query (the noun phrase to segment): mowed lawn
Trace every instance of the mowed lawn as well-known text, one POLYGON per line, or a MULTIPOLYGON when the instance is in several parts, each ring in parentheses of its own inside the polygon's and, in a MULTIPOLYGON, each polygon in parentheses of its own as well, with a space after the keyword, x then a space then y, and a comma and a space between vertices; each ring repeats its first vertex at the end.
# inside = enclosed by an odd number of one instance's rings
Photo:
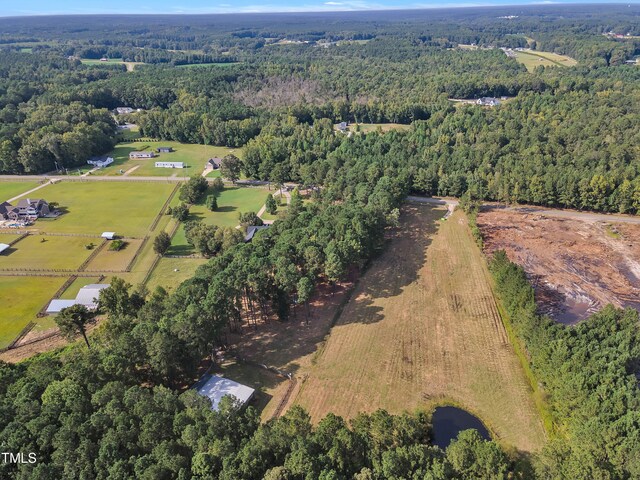
POLYGON ((352 419, 359 412, 382 408, 395 412, 431 406, 440 402, 454 402, 479 416, 503 443, 527 452, 539 450, 546 438, 532 396, 532 392, 500 319, 490 285, 490 278, 482 256, 471 235, 464 214, 457 211, 448 221, 438 222, 445 211, 422 205, 408 205, 403 210, 402 227, 381 258, 376 260, 363 276, 313 365, 304 372, 308 377, 296 399, 317 421, 330 412, 352 419))
POLYGON ((131 176, 190 176, 202 174, 206 163, 210 158, 217 157, 221 158, 230 153, 241 156, 241 149, 233 149, 222 147, 194 144, 186 144, 170 141, 152 142, 131 142, 121 143, 108 155, 114 158, 114 163, 93 173, 99 175, 117 176, 127 172, 131 176), (188 167, 183 169, 154 167, 157 161, 183 162, 188 167), (148 159, 129 159, 129 154, 135 151, 153 151, 158 156, 148 159), (156 148, 165 147, 172 147, 174 152, 157 154, 156 148))
MULTIPOLYGON (((209 211, 204 204, 207 196, 214 193, 211 189, 203 196, 203 200, 190 208, 189 220, 199 220, 209 224, 213 224, 222 227, 236 227, 239 223, 239 213, 252 212, 258 213, 270 192, 266 188, 248 187, 226 187, 218 197, 218 210, 214 212, 209 211)), ((187 243, 183 225, 181 225, 174 235, 171 248, 168 253, 175 255, 181 255, 193 253, 193 248, 187 243)))
POLYGON ((43 306, 45 306, 58 288, 62 286, 67 279, 63 277, 0 277, 0 348, 7 347, 30 321, 36 321, 36 315, 43 306))
MULTIPOLYGON (((8 200, 34 188, 38 186, 38 183, 34 182, 10 182, 0 181, 0 203, 4 202, 8 200)), ((34 191, 34 198, 39 194, 34 191)))
POLYGON ((29 235, 18 242, 0 256, 0 269, 51 270, 77 270, 84 261, 92 252, 85 247, 92 242, 96 247, 100 239, 91 239, 83 237, 29 235))
POLYGON ((150 277, 146 285, 149 290, 153 291, 156 287, 160 286, 169 291, 173 290, 184 281, 194 276, 196 271, 199 266, 205 264, 208 260, 201 258, 171 258, 163 257, 158 263, 150 277))
POLYGON ((568 67, 577 65, 577 61, 570 57, 549 52, 533 51, 515 51, 515 58, 518 62, 523 64, 530 71, 534 70, 537 66, 564 66, 568 67))
MULTIPOLYGON (((43 219, 36 221, 34 228, 44 232, 100 234, 105 231, 114 231, 120 236, 143 237, 175 186, 167 183, 107 182, 86 181, 88 182, 63 182, 47 186, 39 191, 39 196, 50 202, 56 202, 67 212, 55 220, 43 219)), ((96 244, 101 239, 92 239, 96 244)))

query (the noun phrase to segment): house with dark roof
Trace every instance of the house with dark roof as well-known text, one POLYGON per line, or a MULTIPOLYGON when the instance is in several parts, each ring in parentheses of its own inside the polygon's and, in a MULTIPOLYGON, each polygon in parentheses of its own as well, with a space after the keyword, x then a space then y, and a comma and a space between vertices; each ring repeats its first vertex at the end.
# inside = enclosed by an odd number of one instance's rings
POLYGON ((44 199, 26 199, 21 199, 16 206, 12 206, 7 202, 4 203, 2 209, 0 209, 0 213, 4 210, 6 213, 3 218, 16 221, 21 220, 32 220, 49 215, 51 212, 49 205, 44 199))
POLYGON ((260 226, 250 226, 247 228, 247 232, 244 240, 245 242, 249 242, 253 239, 257 232, 269 228, 269 225, 262 225, 260 226))
POLYGON ((13 208, 11 204, 8 202, 4 202, 0 204, 0 219, 8 219, 8 212, 9 208, 13 208))
POLYGON ((219 158, 210 158, 205 166, 205 167, 209 167, 215 170, 219 169, 221 165, 223 159, 219 158))

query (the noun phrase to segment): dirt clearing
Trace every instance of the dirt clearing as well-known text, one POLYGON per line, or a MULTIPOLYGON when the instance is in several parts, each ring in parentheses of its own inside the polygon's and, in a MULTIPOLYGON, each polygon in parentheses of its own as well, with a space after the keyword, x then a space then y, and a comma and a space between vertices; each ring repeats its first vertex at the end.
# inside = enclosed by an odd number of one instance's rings
POLYGON ((640 308, 640 225, 611 223, 559 218, 513 211, 488 209, 481 212, 478 217, 478 224, 483 235, 486 253, 490 253, 503 248, 510 259, 523 267, 535 287, 537 300, 542 312, 565 324, 574 324, 610 303, 616 306, 640 308))
POLYGON ((523 451, 535 451, 541 447, 545 437, 529 386, 501 322, 490 286, 489 275, 481 254, 472 238, 464 215, 457 211, 448 220, 438 224, 446 210, 423 205, 409 205, 403 211, 402 225, 384 254, 374 262, 361 279, 325 344, 303 376, 304 380, 295 402, 308 409, 315 422, 330 412, 350 418, 361 412, 383 408, 395 413, 449 400, 459 404, 480 417, 504 443, 523 451))

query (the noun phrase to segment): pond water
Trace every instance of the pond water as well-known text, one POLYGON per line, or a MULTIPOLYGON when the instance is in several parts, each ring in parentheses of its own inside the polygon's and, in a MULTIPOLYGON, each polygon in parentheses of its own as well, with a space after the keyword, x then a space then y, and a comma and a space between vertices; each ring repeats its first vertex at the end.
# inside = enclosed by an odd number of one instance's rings
POLYGON ((489 432, 480 420, 475 416, 464 410, 455 407, 447 406, 442 407, 437 407, 434 412, 432 417, 433 435, 433 444, 443 449, 447 447, 458 435, 461 431, 469 429, 476 429, 482 438, 489 440, 491 439, 489 432))

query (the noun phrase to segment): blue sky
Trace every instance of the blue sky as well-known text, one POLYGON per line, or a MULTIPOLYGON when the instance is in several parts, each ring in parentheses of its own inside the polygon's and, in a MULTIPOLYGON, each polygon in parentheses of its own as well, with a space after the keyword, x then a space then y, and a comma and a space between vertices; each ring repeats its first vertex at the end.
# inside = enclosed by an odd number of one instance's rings
MULTIPOLYGON (((0 16, 23 15, 115 13, 231 13, 264 12, 319 11, 345 11, 443 7, 527 4, 592 3, 609 3, 604 0, 458 0, 270 0, 263 1, 257 0, 105 0, 100 1, 82 0, 0 0, 0 16)), ((631 0, 632 4, 639 0, 631 0)))

